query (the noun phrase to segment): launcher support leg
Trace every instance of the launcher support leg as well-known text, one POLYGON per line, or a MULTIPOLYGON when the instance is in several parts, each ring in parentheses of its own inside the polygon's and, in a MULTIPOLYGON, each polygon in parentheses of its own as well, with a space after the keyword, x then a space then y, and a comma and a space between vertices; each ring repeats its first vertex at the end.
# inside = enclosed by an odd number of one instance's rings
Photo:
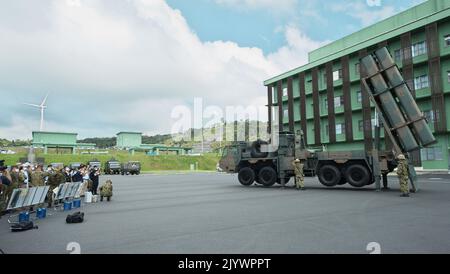
POLYGON ((410 162, 409 165, 409 177, 411 185, 411 190, 409 190, 413 193, 415 193, 419 191, 419 186, 416 172, 415 171, 414 167, 410 162))
POLYGON ((388 179, 387 174, 383 174, 382 177, 383 185, 383 189, 385 190, 389 189, 388 184, 388 179))

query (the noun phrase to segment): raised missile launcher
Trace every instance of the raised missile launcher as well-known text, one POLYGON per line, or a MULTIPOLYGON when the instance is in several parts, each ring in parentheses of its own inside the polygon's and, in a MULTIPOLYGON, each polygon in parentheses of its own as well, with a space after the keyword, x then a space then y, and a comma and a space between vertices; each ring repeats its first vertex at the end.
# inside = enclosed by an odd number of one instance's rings
MULTIPOLYGON (((247 186, 257 183, 268 187, 278 183, 285 185, 294 174, 292 161, 297 158, 303 160, 305 167, 305 173, 316 174, 323 185, 331 187, 348 183, 356 188, 376 183, 377 190, 381 188, 380 179, 388 180, 386 175, 394 170, 397 165, 395 158, 399 154, 405 154, 436 143, 435 139, 399 70, 386 47, 381 49, 361 59, 361 67, 367 76, 361 79, 387 133, 385 137, 390 139, 393 145, 393 151, 379 151, 379 137, 378 144, 373 151, 316 151, 308 150, 302 137, 302 133, 281 132, 268 142, 258 141, 252 143, 240 142, 224 149, 224 153, 219 164, 222 170, 229 173, 237 173, 241 184, 247 186), (279 142, 273 142, 274 138, 279 142)), ((416 190, 415 174, 414 169, 410 167, 410 177, 414 190, 416 190)), ((379 136, 380 127, 376 127, 379 136)))

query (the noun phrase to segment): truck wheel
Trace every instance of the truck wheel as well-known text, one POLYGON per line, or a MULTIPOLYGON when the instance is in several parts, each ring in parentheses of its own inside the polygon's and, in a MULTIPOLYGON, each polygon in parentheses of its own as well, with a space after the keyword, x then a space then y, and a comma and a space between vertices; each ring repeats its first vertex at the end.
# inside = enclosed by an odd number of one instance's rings
POLYGON ((255 179, 255 174, 253 170, 251 168, 245 167, 240 170, 238 175, 238 179, 241 184, 245 186, 250 186, 254 183, 255 179))
POLYGON ((271 167, 265 167, 261 169, 258 175, 260 183, 266 187, 268 187, 273 186, 276 182, 278 177, 276 171, 271 167))
POLYGON ((341 173, 337 167, 333 165, 324 165, 319 169, 318 176, 319 180, 324 186, 331 187, 336 186, 341 180, 341 173))
POLYGON ((359 164, 355 164, 348 167, 345 173, 345 177, 349 184, 355 187, 362 187, 368 185, 370 182, 370 174, 366 167, 363 167, 365 166, 359 164))

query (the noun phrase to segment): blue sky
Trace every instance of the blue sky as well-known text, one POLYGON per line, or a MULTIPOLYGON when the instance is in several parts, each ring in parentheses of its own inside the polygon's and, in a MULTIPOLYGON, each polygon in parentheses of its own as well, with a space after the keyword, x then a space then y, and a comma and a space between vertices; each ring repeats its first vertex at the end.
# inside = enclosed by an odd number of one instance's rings
MULTIPOLYGON (((263 107, 267 102, 264 80, 306 63, 308 52, 421 2, 420 0, 337 0, 333 1, 291 0, 33 0, 0 1, 0 93, 2 100, 0 111, 0 138, 31 139, 31 132, 39 127, 39 112, 22 103, 39 103, 49 91, 45 121, 45 131, 78 132, 80 138, 113 136, 120 131, 140 131, 146 134, 170 133, 177 121, 174 117, 174 109, 192 106, 195 98, 201 98, 206 106, 213 106, 223 110, 226 106, 263 107)), ((263 113, 258 119, 264 120, 268 115, 263 113)))
MULTIPOLYGON (((266 54, 274 52, 286 43, 284 33, 280 30, 285 26, 291 24, 297 26, 311 39, 320 41, 329 40, 336 40, 352 33, 371 23, 375 22, 423 2, 424 1, 398 0, 391 0, 371 1, 361 0, 357 1, 341 0, 326 1, 312 0, 285 1, 291 3, 288 9, 283 9, 282 4, 277 8, 278 3, 283 1, 273 1, 273 6, 269 5, 245 4, 246 1, 226 1, 208 0, 195 0, 191 1, 181 0, 168 0, 169 5, 180 10, 192 28, 203 41, 226 40, 238 42, 240 46, 258 47, 264 50, 266 54), (367 22, 351 15, 359 9, 372 13, 373 17, 367 18, 367 22), (354 10, 355 5, 359 7, 354 10)), ((271 2, 263 0, 259 2, 271 2)))

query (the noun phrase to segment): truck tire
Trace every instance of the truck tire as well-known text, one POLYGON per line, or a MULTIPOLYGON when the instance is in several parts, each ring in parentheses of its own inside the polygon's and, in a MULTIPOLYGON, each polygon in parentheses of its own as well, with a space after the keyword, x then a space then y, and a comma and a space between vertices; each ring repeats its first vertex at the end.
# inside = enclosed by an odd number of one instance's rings
POLYGON ((345 177, 349 184, 353 186, 354 187, 363 187, 369 184, 370 184, 370 174, 368 170, 365 166, 359 164, 355 164, 348 167, 345 172, 345 177))
POLYGON ((333 187, 337 185, 341 180, 342 176, 340 171, 336 166, 332 165, 324 165, 319 169, 318 174, 319 181, 325 186, 329 187, 333 187))
POLYGON ((255 179, 255 173, 251 168, 247 167, 240 169, 238 176, 238 179, 241 184, 245 186, 250 186, 254 183, 255 179))
POLYGON ((267 145, 268 143, 264 141, 260 140, 256 140, 258 141, 253 142, 251 148, 251 154, 252 158, 265 158, 269 155, 268 154, 267 152, 261 152, 261 146, 263 145, 267 145))
POLYGON ((276 183, 277 179, 277 172, 271 167, 265 167, 261 169, 258 175, 259 181, 263 186, 268 187, 272 186, 276 183))

